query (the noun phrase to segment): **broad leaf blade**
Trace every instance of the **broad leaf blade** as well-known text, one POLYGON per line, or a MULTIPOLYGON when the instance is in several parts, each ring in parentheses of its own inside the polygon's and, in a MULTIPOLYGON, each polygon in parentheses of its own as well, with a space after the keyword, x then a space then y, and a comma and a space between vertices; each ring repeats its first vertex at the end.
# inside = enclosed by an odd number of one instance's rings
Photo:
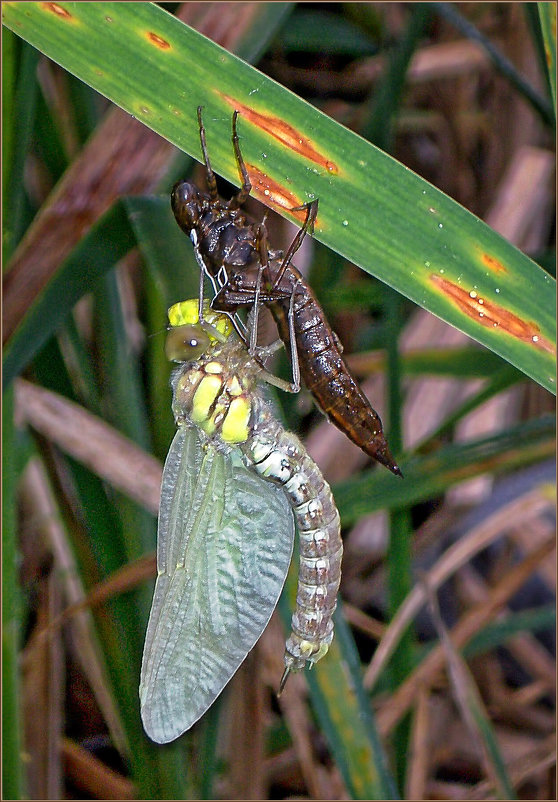
POLYGON ((282 212, 315 197, 321 200, 315 232, 317 238, 427 309, 489 347, 545 387, 555 393, 555 282, 551 277, 472 214, 394 160, 269 79, 155 6, 135 3, 41 4, 7 3, 3 8, 5 24, 92 86, 185 151, 200 158, 195 108, 203 103, 214 168, 229 180, 239 183, 230 141, 230 119, 234 108, 241 112, 241 143, 257 197, 282 212))

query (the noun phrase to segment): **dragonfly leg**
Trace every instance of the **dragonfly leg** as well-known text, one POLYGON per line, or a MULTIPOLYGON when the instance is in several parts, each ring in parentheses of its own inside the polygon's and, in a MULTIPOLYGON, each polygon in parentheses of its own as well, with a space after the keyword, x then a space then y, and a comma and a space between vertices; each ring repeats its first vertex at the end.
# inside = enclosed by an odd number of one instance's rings
POLYGON ((285 255, 278 271, 273 280, 273 287, 278 286, 296 251, 300 248, 307 233, 312 233, 313 231, 318 209, 318 199, 316 199, 300 207, 294 207, 293 211, 306 209, 306 218, 302 227, 297 233, 285 255))
POLYGON ((279 684, 279 689, 276 695, 279 700, 283 692, 288 678, 291 672, 290 666, 286 666, 284 670, 279 684))
POLYGON ((256 231, 256 248, 258 252, 259 260, 258 272, 256 282, 252 307, 252 312, 250 317, 251 323, 249 353, 252 355, 256 354, 257 344, 258 320, 259 316, 261 288, 264 273, 268 275, 268 260, 269 254, 266 223, 267 215, 267 211, 256 231))
POLYGON ((276 376, 268 371, 263 365, 259 358, 256 356, 256 360, 260 366, 261 370, 260 375, 265 382, 283 391, 292 393, 297 391, 293 389, 292 383, 288 381, 276 376))
POLYGON ((291 347, 291 362, 293 378, 292 387, 292 392, 300 392, 300 368, 296 344, 294 324, 294 301, 296 284, 293 288, 293 292, 290 298, 288 317, 290 343, 291 347))
POLYGON ((238 112, 236 109, 233 114, 232 125, 232 139, 235 156, 242 180, 242 184, 239 192, 231 198, 227 205, 229 209, 236 209, 243 205, 249 196, 252 187, 245 163, 240 149, 238 133, 237 132, 237 122, 238 112))
POLYGON ((202 106, 198 106, 197 112, 200 136, 201 148, 206 170, 206 181, 211 201, 212 204, 219 203, 219 197, 216 179, 215 175, 212 169, 206 144, 205 129, 202 118, 202 106))

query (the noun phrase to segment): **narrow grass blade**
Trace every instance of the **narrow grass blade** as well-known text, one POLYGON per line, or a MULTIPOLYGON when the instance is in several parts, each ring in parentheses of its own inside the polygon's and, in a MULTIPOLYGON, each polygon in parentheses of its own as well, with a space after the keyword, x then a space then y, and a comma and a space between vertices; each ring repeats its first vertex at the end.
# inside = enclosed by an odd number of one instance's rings
POLYGON ((121 203, 117 203, 106 213, 75 250, 39 296, 5 347, 3 369, 4 387, 8 384, 21 372, 38 350, 59 327, 70 313, 76 302, 86 293, 93 289, 97 280, 131 249, 135 243, 125 210, 121 203))
POLYGON ((457 482, 486 472, 497 473, 521 465, 525 465, 553 456, 555 452, 555 425, 553 416, 546 416, 539 419, 513 427, 498 435, 461 445, 453 445, 440 449, 436 454, 401 462, 405 482, 382 471, 364 472, 353 480, 336 484, 333 488, 337 504, 344 524, 349 525, 365 515, 380 509, 405 506, 436 497, 457 482))
POLYGON ((2 798, 7 799, 20 799, 25 797, 21 758, 21 720, 18 658, 22 623, 20 618, 21 608, 18 586, 18 560, 16 536, 16 483, 13 408, 13 390, 4 392, 2 414, 3 428, 2 489, 2 672, 2 798))
POLYGON ((557 12, 555 3, 551 2, 541 2, 537 3, 544 42, 548 74, 554 107, 554 114, 556 114, 556 16, 557 12))

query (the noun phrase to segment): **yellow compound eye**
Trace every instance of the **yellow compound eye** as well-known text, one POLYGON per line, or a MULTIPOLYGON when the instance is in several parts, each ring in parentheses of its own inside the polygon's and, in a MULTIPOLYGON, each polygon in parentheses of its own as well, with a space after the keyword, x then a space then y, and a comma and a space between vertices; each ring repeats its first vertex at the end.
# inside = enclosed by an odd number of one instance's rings
MULTIPOLYGON (((233 325, 228 315, 211 309, 209 305, 209 301, 206 298, 203 302, 203 316, 205 323, 215 331, 205 329, 209 335, 210 342, 218 341, 223 342, 230 336, 233 330, 233 325)), ((184 325, 199 325, 199 303, 198 299, 189 299, 189 300, 178 302, 172 305, 168 310, 168 319, 171 328, 177 328, 184 325)))
POLYGON ((183 325, 175 326, 169 329, 165 344, 165 354, 170 361, 181 362, 186 362, 194 360, 203 354, 209 348, 209 336, 197 325, 188 325, 183 325))

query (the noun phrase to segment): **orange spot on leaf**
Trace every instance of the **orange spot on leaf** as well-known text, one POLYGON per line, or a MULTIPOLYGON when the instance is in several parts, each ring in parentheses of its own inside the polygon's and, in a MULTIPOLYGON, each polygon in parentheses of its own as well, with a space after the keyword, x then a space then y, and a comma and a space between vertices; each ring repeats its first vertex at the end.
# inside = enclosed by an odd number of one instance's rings
POLYGON ((484 265, 494 272, 499 273, 507 273, 508 271, 506 267, 497 259, 493 256, 486 253, 482 253, 481 258, 484 265))
POLYGON ((454 283, 435 274, 431 274, 430 278, 453 303, 465 314, 485 327, 502 329, 509 335, 550 353, 556 353, 555 345, 540 335, 540 327, 531 321, 526 321, 503 307, 481 297, 474 291, 469 291, 454 283))
POLYGON ((303 223, 306 219, 306 211, 302 209, 293 210, 293 207, 299 207, 303 205, 298 197, 293 193, 265 174, 254 165, 246 164, 254 195, 265 203, 271 204, 286 210, 303 223))
POLYGON ((56 3, 45 3, 47 2, 41 4, 45 10, 50 11, 60 17, 67 19, 71 19, 73 15, 64 8, 56 3))
POLYGON ((314 147, 308 138, 304 136, 292 126, 279 118, 275 116, 261 113, 226 95, 222 95, 229 105, 242 116, 292 150, 324 168, 330 173, 339 174, 339 168, 334 162, 329 160, 314 147))
POLYGON ((152 32, 147 32, 147 39, 158 47, 162 50, 167 50, 171 48, 171 46, 169 42, 156 34, 152 32))

